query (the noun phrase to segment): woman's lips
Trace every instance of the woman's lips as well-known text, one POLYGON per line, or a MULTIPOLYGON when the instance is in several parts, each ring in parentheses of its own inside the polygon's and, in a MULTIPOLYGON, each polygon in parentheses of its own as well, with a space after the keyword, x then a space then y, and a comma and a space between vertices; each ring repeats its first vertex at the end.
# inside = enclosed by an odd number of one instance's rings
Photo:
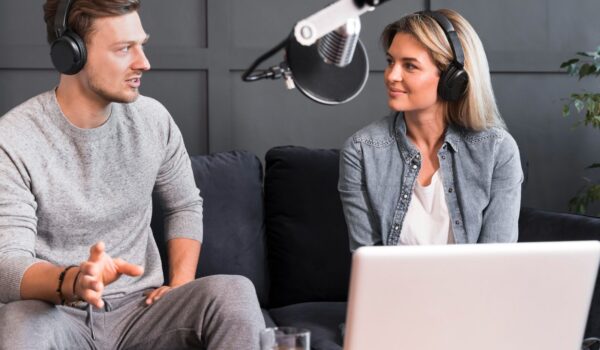
POLYGON ((403 96, 407 94, 407 92, 403 90, 397 89, 388 88, 388 95, 391 97, 396 97, 403 96))

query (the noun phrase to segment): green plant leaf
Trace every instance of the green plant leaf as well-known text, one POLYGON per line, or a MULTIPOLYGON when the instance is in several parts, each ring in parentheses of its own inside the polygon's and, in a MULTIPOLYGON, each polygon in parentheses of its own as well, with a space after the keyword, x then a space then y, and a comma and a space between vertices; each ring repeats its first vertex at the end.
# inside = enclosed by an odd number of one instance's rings
POLYGON ((591 165, 586 168, 587 169, 600 168, 600 163, 595 163, 591 165))
POLYGON ((590 65, 592 64, 585 63, 580 67, 579 74, 579 79, 581 79, 586 76, 592 74, 596 73, 596 69, 595 65, 590 65))
POLYGON ((560 67, 560 68, 564 68, 580 61, 578 58, 575 58, 571 59, 562 63, 560 67))
POLYGON ((563 117, 565 117, 569 115, 570 113, 570 106, 569 104, 565 104, 563 107, 563 109, 562 113, 563 117))
POLYGON ((574 105, 577 110, 577 112, 581 112, 585 107, 585 104, 581 99, 577 98, 574 101, 574 105))

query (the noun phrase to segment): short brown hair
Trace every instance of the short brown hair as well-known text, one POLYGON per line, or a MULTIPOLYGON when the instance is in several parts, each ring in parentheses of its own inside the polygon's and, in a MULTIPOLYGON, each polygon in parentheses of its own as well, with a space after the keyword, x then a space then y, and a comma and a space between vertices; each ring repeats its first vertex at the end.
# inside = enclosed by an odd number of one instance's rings
MULTIPOLYGON (((67 18, 67 24, 68 28, 80 36, 86 43, 90 33, 93 31, 93 21, 97 18, 124 15, 138 10, 140 6, 140 0, 72 0, 69 12, 67 18)), ((43 7, 47 31, 47 39, 48 43, 52 43, 56 38, 54 23, 58 4, 62 0, 47 0, 43 7)))

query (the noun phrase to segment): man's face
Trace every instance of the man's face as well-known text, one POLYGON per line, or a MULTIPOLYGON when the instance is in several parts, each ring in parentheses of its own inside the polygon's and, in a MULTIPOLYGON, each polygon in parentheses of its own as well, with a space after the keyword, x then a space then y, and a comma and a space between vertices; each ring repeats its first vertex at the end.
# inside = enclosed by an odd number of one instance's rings
POLYGON ((143 29, 140 18, 136 11, 128 14, 119 16, 99 18, 94 20, 93 29, 86 44, 88 52, 87 62, 81 73, 82 84, 88 88, 88 93, 105 103, 115 102, 128 103, 135 101, 139 95, 139 89, 142 73, 150 69, 150 65, 144 53, 143 48, 149 37, 143 29))

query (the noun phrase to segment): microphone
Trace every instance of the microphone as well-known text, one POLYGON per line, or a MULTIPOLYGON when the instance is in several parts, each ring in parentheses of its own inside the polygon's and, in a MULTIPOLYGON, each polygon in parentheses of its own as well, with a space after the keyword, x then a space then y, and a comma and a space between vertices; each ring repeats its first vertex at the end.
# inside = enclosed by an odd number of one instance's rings
POLYGON ((357 96, 365 86, 368 76, 369 64, 365 49, 359 38, 361 26, 359 16, 388 0, 339 0, 320 11, 298 22, 289 37, 260 57, 242 75, 243 80, 249 82, 267 78, 272 79, 284 78, 288 89, 296 87, 307 97, 322 104, 333 105, 348 102, 357 96), (254 71, 259 64, 285 47, 285 60, 278 65, 262 71, 254 71))
POLYGON ((346 67, 352 60, 356 46, 358 42, 361 26, 359 17, 347 19, 347 23, 318 40, 318 50, 319 54, 323 59, 325 63, 334 64, 339 67, 346 67))

